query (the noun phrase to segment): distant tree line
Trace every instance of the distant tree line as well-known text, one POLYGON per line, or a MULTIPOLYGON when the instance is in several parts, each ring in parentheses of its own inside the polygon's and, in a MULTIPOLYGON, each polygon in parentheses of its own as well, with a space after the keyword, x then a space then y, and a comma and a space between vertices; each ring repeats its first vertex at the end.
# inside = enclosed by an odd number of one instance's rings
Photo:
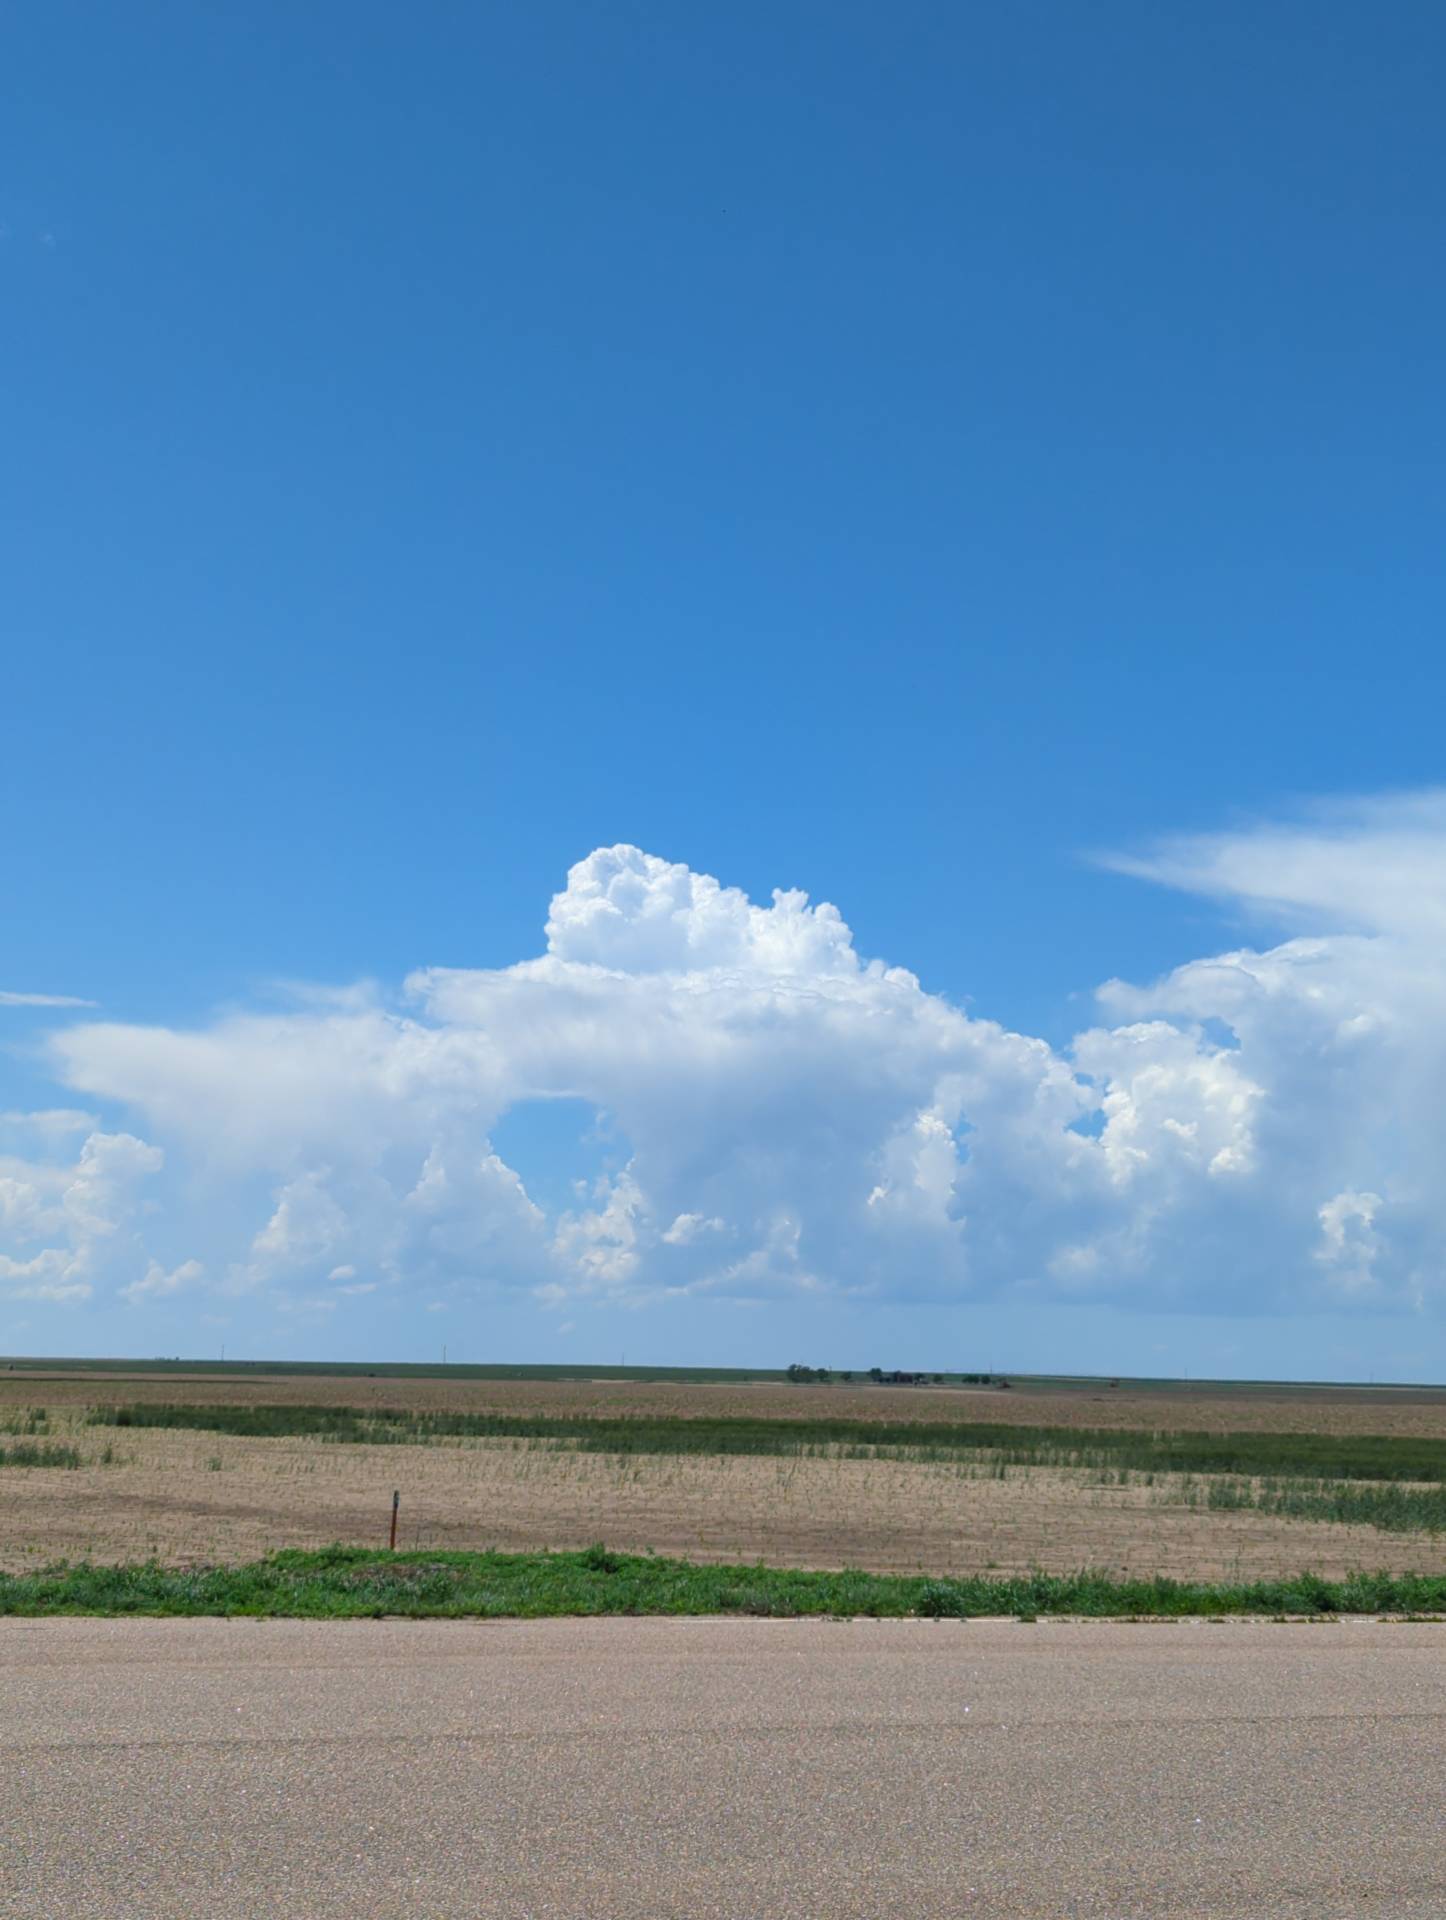
MULTIPOLYGON (((888 1370, 875 1366, 868 1369, 867 1378, 875 1384, 906 1385, 914 1386, 945 1383, 946 1378, 965 1384, 986 1386, 1007 1384, 988 1372, 966 1372, 947 1376, 939 1372, 888 1370)), ((831 1384, 836 1378, 850 1384, 855 1378, 853 1371, 843 1371, 837 1374, 831 1368, 792 1363, 786 1369, 787 1380, 795 1384, 831 1384)))

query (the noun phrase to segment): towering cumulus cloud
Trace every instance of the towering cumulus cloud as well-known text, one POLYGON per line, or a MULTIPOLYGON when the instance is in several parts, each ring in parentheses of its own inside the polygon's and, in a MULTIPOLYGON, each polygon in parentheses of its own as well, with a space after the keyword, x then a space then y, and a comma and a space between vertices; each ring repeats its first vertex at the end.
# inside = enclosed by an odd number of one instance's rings
POLYGON ((422 969, 391 1000, 373 993, 316 994, 288 1011, 231 1015, 196 1032, 85 1022, 52 1037, 58 1079, 114 1118, 78 1115, 0 1162, 0 1289, 74 1299, 108 1287, 144 1313, 187 1289, 248 1290, 332 1305, 369 1291, 458 1285, 522 1289, 545 1301, 851 1294, 928 1300, 1000 1293, 1239 1310, 1345 1304, 1418 1308, 1439 1297, 1446 1219, 1440 1081, 1446 1026, 1439 925, 1446 914, 1446 803, 1428 796, 1276 829, 1166 846, 1121 866, 1261 912, 1290 938, 1195 961, 1148 987, 1112 982, 1099 992, 1099 1021, 1064 1051, 964 1014, 902 969, 860 959, 837 909, 785 891, 763 906, 713 879, 624 845, 596 851, 572 869, 550 909, 545 953, 501 970, 422 969), (547 1206, 504 1153, 509 1113, 563 1099, 596 1110, 617 1146, 610 1165, 547 1206))

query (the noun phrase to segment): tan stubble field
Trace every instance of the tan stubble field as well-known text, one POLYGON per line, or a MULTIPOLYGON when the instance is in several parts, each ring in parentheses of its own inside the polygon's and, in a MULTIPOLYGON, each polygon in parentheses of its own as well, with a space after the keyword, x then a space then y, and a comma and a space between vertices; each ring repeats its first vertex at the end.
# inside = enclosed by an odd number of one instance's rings
POLYGON ((787 1565, 942 1573, 1095 1570, 1205 1578, 1259 1578, 1310 1570, 1337 1577, 1355 1570, 1437 1571, 1446 1566, 1446 1545, 1436 1537, 1199 1508, 1172 1475, 1149 1484, 1109 1485, 1090 1469, 1014 1468, 1002 1479, 966 1465, 881 1459, 592 1454, 511 1440, 383 1447, 86 1424, 87 1407, 133 1401, 384 1406, 543 1414, 846 1417, 860 1422, 989 1420, 1024 1425, 1195 1430, 1422 1434, 1446 1439, 1446 1393, 1381 1390, 942 1390, 266 1376, 0 1375, 0 1418, 44 1405, 56 1437, 79 1446, 81 1470, 5 1471, 0 1566, 13 1571, 62 1558, 187 1563, 249 1560, 277 1547, 384 1543, 394 1487, 402 1493, 400 1545, 436 1548, 570 1548, 600 1539, 619 1549, 787 1565))

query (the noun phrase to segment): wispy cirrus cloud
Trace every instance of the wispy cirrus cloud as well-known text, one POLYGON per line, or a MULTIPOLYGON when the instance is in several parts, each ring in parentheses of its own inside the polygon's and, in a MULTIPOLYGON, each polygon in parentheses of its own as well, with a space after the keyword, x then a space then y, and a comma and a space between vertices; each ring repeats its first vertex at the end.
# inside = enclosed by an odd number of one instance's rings
POLYGON ((72 1008, 82 1009, 95 1007, 98 1003, 93 1000, 72 996, 0 989, 0 1006, 59 1009, 72 1008))

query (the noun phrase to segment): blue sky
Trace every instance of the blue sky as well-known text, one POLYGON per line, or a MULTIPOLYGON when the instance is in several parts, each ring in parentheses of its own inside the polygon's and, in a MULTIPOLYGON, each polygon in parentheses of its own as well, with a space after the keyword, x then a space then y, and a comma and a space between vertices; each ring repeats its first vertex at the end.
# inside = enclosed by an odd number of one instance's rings
POLYGON ((1414 1375, 1446 1364, 1430 1169, 1441 1126, 1400 1047, 1312 1076, 1339 1036, 1411 1020, 1417 1057, 1446 1058, 1418 899, 1446 893, 1440 815, 1444 263, 1440 10, 1313 7, 582 7, 28 8, 11 27, 0 104, 0 272, 8 360, 0 791, 7 826, 0 990, 94 1000, 92 1010, 0 1004, 0 1108, 86 1115, 67 1132, 14 1120, 0 1153, 13 1198, 0 1349, 363 1354, 786 1361, 1095 1365, 1105 1370, 1414 1375), (782 1050, 787 1108, 752 1041, 714 1084, 658 980, 681 968, 731 1036, 806 965, 851 980, 815 922, 789 947, 656 868, 568 869, 621 843, 769 906, 774 887, 836 904, 857 954, 912 971, 919 998, 881 1013, 856 981, 837 1025, 782 1050), (1312 1007, 1291 940, 1361 941, 1326 953, 1341 979, 1333 1039, 1284 1018, 1245 1033, 1185 968, 1245 946, 1312 1007), (1002 1161, 999 1076, 957 1094, 973 1025, 998 1022, 1099 1097, 1002 1161), (366 1050, 389 1094, 368 1147, 333 1112, 286 1141, 273 1053, 325 1085, 330 1046, 366 1050), (554 966, 620 972, 622 998, 542 1060, 580 978, 512 981, 539 954, 552 895, 568 900, 554 966), (937 1180, 938 1218, 859 1254, 868 1197, 937 1180), (1188 1071, 1156 1034, 1148 1081, 1073 1037, 1102 1025, 1188 1028, 1188 1071), (907 1112, 946 1129, 953 1172, 892 1171, 907 1112), (482 1092, 456 1064, 399 1067, 367 1022, 403 1047, 506 1055, 482 1092), (1240 1137, 1167 1179, 1160 1141, 1204 1140, 1234 1100, 1240 1137), (461 1014, 402 982, 435 967, 487 975, 461 1014), (899 1065, 944 1006, 976 1016, 924 1064, 899 1065), (451 1199, 420 1252, 404 1231, 443 1169, 451 1199), (1114 1150, 1085 1172, 1055 1164, 1061 1136, 1114 1150), (105 1205, 63 1200, 114 1152, 105 1205), (596 908, 646 930, 618 959, 596 908), (255 1099, 244 1152, 212 1122, 255 1099), (1094 989, 1115 978, 1137 995, 1102 1015, 1094 989), (857 1139, 819 1124, 844 1102, 857 1139), (208 1045, 173 1071, 177 1035, 208 1045))

